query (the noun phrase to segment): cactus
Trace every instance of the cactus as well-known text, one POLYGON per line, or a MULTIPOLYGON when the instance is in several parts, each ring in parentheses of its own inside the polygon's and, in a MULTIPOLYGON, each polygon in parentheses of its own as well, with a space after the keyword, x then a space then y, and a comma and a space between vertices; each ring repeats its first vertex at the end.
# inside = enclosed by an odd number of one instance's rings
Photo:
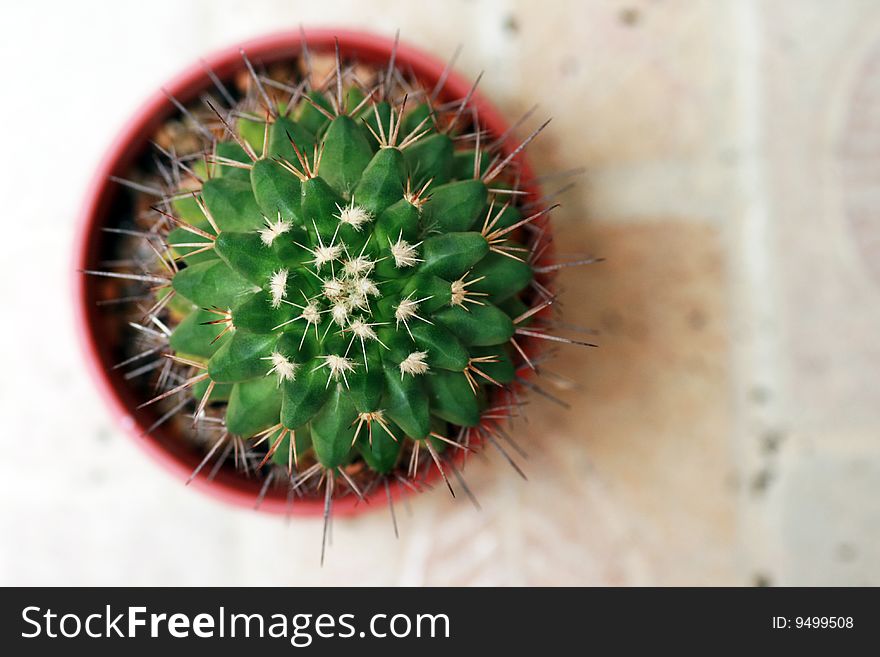
POLYGON ((160 284, 149 317, 163 316, 172 329, 166 355, 181 367, 183 379, 144 405, 184 392, 193 395, 197 420, 209 408, 221 408, 226 433, 260 448, 259 472, 286 470, 294 489, 310 480, 323 482, 327 514, 340 482, 357 495, 406 467, 411 476, 419 472, 421 455, 427 455, 446 482, 449 451, 471 449, 471 431, 494 442, 504 432, 484 429, 498 411, 518 404, 514 388, 520 368, 534 367, 518 340, 555 339, 537 320, 554 299, 534 277, 556 266, 539 266, 547 208, 518 188, 516 157, 546 123, 515 148, 501 150, 502 139, 488 144, 468 98, 435 107, 435 96, 389 66, 372 89, 365 89, 342 64, 337 46, 334 71, 323 88, 307 78, 279 102, 245 57, 251 78, 246 98, 225 108, 206 100, 214 126, 187 114, 208 146, 202 160, 167 154, 179 174, 154 210, 165 242, 150 247, 159 263, 147 278, 160 284))
POLYGON ((507 386, 516 377, 510 342, 514 335, 513 317, 524 311, 515 297, 533 280, 531 266, 516 253, 526 250, 507 239, 516 229, 544 213, 524 217, 511 204, 489 199, 488 183, 480 177, 479 155, 462 165, 451 136, 433 126, 427 105, 406 113, 406 96, 398 105, 353 99, 357 88, 342 90, 331 113, 303 99, 287 116, 268 117, 260 133, 256 125, 243 123, 217 144, 216 174, 168 217, 177 225, 168 242, 187 265, 173 275, 172 290, 192 306, 169 340, 177 361, 199 369, 199 406, 227 396, 226 421, 228 432, 246 438, 263 438, 270 444, 265 457, 295 470, 299 453, 311 448, 320 467, 333 475, 359 454, 373 473, 391 472, 406 441, 426 450, 441 469, 438 453, 456 443, 445 436, 447 423, 475 428, 488 402, 487 386, 507 386))

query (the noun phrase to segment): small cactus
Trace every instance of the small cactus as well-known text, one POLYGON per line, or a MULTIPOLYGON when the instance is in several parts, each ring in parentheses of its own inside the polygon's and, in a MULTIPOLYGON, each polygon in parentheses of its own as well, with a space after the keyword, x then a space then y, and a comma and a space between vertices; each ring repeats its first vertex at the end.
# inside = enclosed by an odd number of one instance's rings
POLYGON ((512 204, 492 200, 474 151, 456 152, 454 138, 434 125, 428 105, 419 105, 406 114, 406 96, 397 107, 386 101, 374 102, 353 86, 343 91, 329 111, 323 108, 324 95, 303 99, 285 115, 269 116, 263 127, 243 120, 217 146, 210 163, 216 167, 199 192, 175 202, 169 244, 187 265, 173 275, 172 290, 190 305, 169 341, 178 361, 202 370, 194 391, 203 406, 213 400, 227 400, 226 428, 233 435, 264 438, 270 446, 265 456, 295 469, 299 454, 311 448, 320 466, 333 473, 359 455, 375 473, 389 473, 396 465, 404 443, 414 441, 435 457, 447 447, 446 424, 475 427, 488 401, 486 386, 506 386, 515 379, 512 351, 513 318, 527 310, 516 297, 533 279, 525 248, 509 239, 514 230, 543 212, 525 218, 512 204))
POLYGON ((167 271, 154 270, 150 282, 164 281, 150 315, 162 314, 171 329, 167 356, 187 370, 182 380, 146 404, 189 390, 195 399, 196 415, 225 404, 225 433, 264 448, 257 470, 285 469, 294 488, 321 474, 328 509, 340 478, 356 493, 399 471, 406 456, 413 476, 425 452, 446 480, 444 451, 469 448, 469 427, 495 442, 480 424, 499 418, 498 409, 518 405, 513 387, 520 367, 533 366, 517 339, 553 338, 536 319, 554 299, 534 277, 556 267, 539 266, 547 208, 518 188, 516 156, 542 126, 517 148, 501 151, 499 141, 489 144, 468 98, 435 107, 434 96, 389 67, 372 89, 364 88, 342 64, 337 47, 335 70, 324 87, 299 84, 286 101, 272 100, 249 60, 250 93, 224 109, 207 100, 215 126, 196 125, 209 139, 203 160, 171 158, 181 175, 154 210, 166 236, 162 248, 150 246, 167 271))

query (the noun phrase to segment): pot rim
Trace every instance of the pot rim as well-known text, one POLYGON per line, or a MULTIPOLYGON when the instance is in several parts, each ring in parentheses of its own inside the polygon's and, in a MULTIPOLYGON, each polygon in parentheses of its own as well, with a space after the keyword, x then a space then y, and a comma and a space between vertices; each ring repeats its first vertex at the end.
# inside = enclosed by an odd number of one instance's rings
MULTIPOLYGON (((251 59, 269 63, 290 58, 301 52, 303 39, 311 51, 333 51, 336 38, 347 56, 355 56, 366 61, 387 62, 393 46, 393 39, 371 33, 345 29, 319 28, 275 33, 251 39, 217 51, 186 68, 143 102, 111 142, 86 189, 78 220, 74 259, 73 293, 76 330, 89 371, 118 426, 135 438, 135 442, 178 480, 187 481, 201 457, 173 452, 148 432, 145 420, 136 416, 131 404, 111 379, 108 365, 102 357, 99 345, 100 333, 96 325, 98 310, 88 296, 95 280, 81 273, 93 263, 97 243, 93 236, 106 219, 104 215, 115 190, 110 175, 122 176, 159 126, 177 112, 167 97, 172 95, 184 104, 212 85, 207 69, 223 79, 244 68, 240 53, 242 48, 251 59)), ((204 470, 190 482, 197 489, 225 502, 255 509, 255 482, 221 472, 215 479, 208 479, 204 470)), ((445 69, 446 62, 400 41, 397 48, 397 64, 408 68, 420 79, 434 85, 445 69)), ((297 499, 291 505, 283 496, 269 494, 260 502, 259 510, 283 515, 314 516, 323 514, 323 499, 297 499)), ((481 123, 497 136, 505 133, 510 126, 500 112, 478 92, 474 92, 470 102, 478 111, 481 123)), ((384 498, 381 504, 360 504, 355 495, 348 495, 333 500, 333 511, 338 517, 352 515, 384 506, 384 498)), ((450 69, 444 87, 444 97, 463 97, 471 90, 472 82, 450 69)), ((539 189, 521 152, 517 158, 525 188, 536 195, 539 189)), ((412 493, 401 485, 389 487, 392 501, 412 493)), ((366 496, 367 500, 385 496, 380 487, 366 496)), ((432 468, 426 482, 435 481, 440 475, 432 468)), ((532 372, 526 368, 519 373, 526 377, 532 372)))

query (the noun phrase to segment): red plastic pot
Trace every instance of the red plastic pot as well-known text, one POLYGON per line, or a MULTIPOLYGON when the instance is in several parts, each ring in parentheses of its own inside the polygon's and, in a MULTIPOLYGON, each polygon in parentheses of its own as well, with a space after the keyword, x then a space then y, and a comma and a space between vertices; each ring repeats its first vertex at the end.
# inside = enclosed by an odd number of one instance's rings
MULTIPOLYGON (((144 400, 123 378, 121 372, 112 370, 114 360, 109 344, 116 339, 96 303, 98 280, 77 272, 74 278, 76 319, 89 370, 118 422, 150 454, 182 482, 186 480, 204 455, 166 427, 147 433, 156 412, 149 409, 135 410, 144 400)), ((87 190, 80 218, 75 255, 76 270, 99 269, 100 255, 110 237, 100 228, 112 225, 111 211, 114 201, 123 192, 110 176, 125 177, 133 164, 150 146, 149 141, 161 125, 177 112, 162 91, 154 94, 135 114, 111 145, 87 190)), ((245 68, 238 49, 244 48, 250 59, 267 64, 292 58, 300 53, 303 35, 299 32, 284 32, 256 39, 218 52, 206 58, 203 62, 224 81, 245 68)), ((394 43, 388 38, 353 31, 320 29, 304 31, 311 52, 333 52, 336 37, 345 56, 353 56, 366 63, 386 64, 394 43)), ((261 483, 222 468, 211 481, 203 472, 191 482, 194 486, 219 499, 238 505, 254 507, 261 483)), ((397 64, 402 70, 411 71, 431 89, 444 69, 445 63, 402 42, 397 48, 397 64)), ((213 85, 202 63, 190 67, 165 85, 164 89, 183 103, 192 101, 213 85)), ((298 515, 320 515, 323 510, 323 500, 299 499, 290 506, 284 490, 273 489, 269 491, 259 508, 268 512, 298 515)), ((471 97, 483 126, 496 136, 506 132, 508 125, 494 106, 477 93, 471 97)), ((452 71, 448 76, 441 99, 449 100, 465 96, 473 83, 452 71)), ((334 514, 349 515, 384 505, 359 503, 353 495, 334 500, 334 514)), ((531 172, 521 158, 522 188, 533 194, 539 193, 531 172)), ((527 353, 536 353, 540 346, 526 342, 527 353)), ((394 486, 392 496, 407 494, 406 490, 394 486)), ((384 490, 377 490, 373 495, 385 496, 384 490)), ((547 249, 542 259, 547 260, 551 251, 547 249)), ((528 376, 532 370, 524 369, 521 374, 528 376)))

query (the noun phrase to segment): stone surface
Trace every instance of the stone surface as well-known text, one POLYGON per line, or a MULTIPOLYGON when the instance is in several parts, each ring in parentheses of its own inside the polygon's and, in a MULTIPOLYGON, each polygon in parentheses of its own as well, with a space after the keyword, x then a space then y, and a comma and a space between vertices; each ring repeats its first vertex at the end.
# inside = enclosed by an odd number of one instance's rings
POLYGON ((400 0, 300 2, 287 0, 126 3, 51 3, 34 1, 5 8, 0 41, 11 98, 2 104, 5 239, 0 240, 0 289, 5 309, 0 335, 7 376, 0 378, 0 412, 5 420, 0 466, 0 584, 65 584, 880 584, 880 386, 878 242, 880 127, 875 117, 880 91, 880 6, 869 0, 833 4, 817 0, 628 1, 568 0, 547 4, 516 0, 415 3, 400 0), (532 150, 532 163, 540 173, 587 167, 556 218, 562 251, 603 255, 605 263, 564 272, 562 300, 571 322, 600 330, 598 350, 567 350, 550 368, 578 384, 553 391, 573 407, 567 412, 533 395, 529 420, 515 434, 530 456, 520 460, 531 481, 522 482, 497 454, 471 460, 465 472, 482 511, 437 489, 398 509, 402 537, 395 541, 386 510, 335 523, 328 563, 319 569, 320 522, 290 522, 224 506, 168 477, 111 420, 89 380, 73 333, 70 288, 73 221, 90 174, 116 131, 145 96, 200 55, 243 38, 299 25, 351 25, 401 37, 443 57, 465 44, 458 68, 469 77, 486 70, 482 86, 512 120, 536 102, 554 121, 532 150), (268 562, 266 544, 279 556, 268 562))

